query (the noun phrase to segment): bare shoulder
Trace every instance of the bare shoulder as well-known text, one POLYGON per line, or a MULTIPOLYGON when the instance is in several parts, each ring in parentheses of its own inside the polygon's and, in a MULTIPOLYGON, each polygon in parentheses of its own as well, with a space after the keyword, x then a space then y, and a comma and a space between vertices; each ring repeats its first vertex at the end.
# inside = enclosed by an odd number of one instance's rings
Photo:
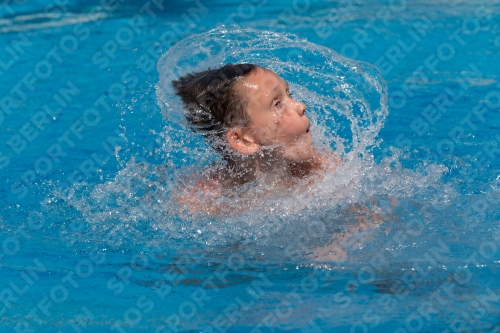
POLYGON ((223 184, 219 174, 211 172, 207 174, 197 177, 196 181, 188 181, 176 191, 174 198, 181 206, 185 210, 187 210, 192 213, 197 213, 201 212, 208 213, 213 213, 219 210, 216 203, 217 199, 221 196, 223 184))

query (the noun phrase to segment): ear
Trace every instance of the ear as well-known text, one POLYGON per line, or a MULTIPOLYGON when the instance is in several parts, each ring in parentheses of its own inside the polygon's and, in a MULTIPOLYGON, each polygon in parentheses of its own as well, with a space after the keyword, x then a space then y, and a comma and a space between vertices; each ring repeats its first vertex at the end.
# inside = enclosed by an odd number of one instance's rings
POLYGON ((252 136, 244 132, 244 130, 240 128, 230 128, 227 133, 226 137, 230 146, 237 151, 242 154, 248 155, 256 152, 259 150, 259 146, 254 141, 252 136))

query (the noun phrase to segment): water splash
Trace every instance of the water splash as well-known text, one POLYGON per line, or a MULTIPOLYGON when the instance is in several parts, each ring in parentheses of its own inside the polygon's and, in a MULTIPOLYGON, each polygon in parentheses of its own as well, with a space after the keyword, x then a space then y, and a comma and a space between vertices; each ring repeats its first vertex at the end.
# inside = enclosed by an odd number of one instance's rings
POLYGON ((350 60, 341 56, 331 49, 302 40, 295 35, 245 29, 220 27, 205 33, 191 36, 179 42, 163 55, 157 64, 160 80, 156 88, 160 107, 166 120, 185 126, 182 103, 175 94, 171 82, 179 77, 190 73, 218 67, 228 63, 252 63, 272 70, 289 83, 291 88, 298 100, 302 100, 307 106, 316 126, 315 131, 323 134, 322 138, 325 142, 336 144, 338 149, 356 149, 361 153, 368 146, 374 144, 374 140, 381 128, 388 113, 387 104, 387 87, 376 67, 363 62, 350 60))
MULTIPOLYGON (((416 229, 414 245, 426 247, 432 241, 439 211, 457 197, 452 185, 443 184, 441 177, 448 170, 442 165, 429 165, 417 171, 403 168, 400 161, 404 157, 396 149, 380 163, 375 163, 372 149, 378 145, 377 137, 387 115, 387 87, 377 69, 369 64, 344 58, 332 50, 300 39, 292 35, 244 29, 230 29, 221 27, 205 33, 191 36, 172 47, 158 62, 159 82, 156 87, 159 104, 166 123, 164 132, 160 133, 165 160, 160 164, 130 160, 113 179, 102 184, 78 184, 64 193, 56 193, 50 200, 75 209, 75 215, 86 224, 87 233, 72 232, 75 241, 101 243, 113 248, 127 248, 144 244, 167 249, 195 246, 220 248, 230 246, 252 255, 259 253, 269 260, 309 260, 317 254, 316 249, 335 243, 345 243, 348 234, 363 234, 350 243, 348 251, 351 261, 363 261, 397 232, 416 229), (242 195, 246 193, 267 191, 265 184, 242 186, 241 193, 222 195, 217 203, 236 213, 225 216, 193 213, 174 198, 181 188, 189 188, 211 163, 221 163, 216 153, 204 142, 202 137, 186 128, 181 100, 174 94, 171 81, 188 73, 219 67, 225 63, 254 63, 272 70, 290 83, 291 91, 308 106, 312 126, 314 144, 324 150, 334 150, 344 161, 333 171, 327 172, 318 179, 302 179, 295 186, 262 196, 242 195)), ((346 259, 344 254, 327 259, 346 259)), ((406 258, 411 258, 416 252, 409 251, 406 258)), ((137 143, 146 138, 133 138, 137 143)))

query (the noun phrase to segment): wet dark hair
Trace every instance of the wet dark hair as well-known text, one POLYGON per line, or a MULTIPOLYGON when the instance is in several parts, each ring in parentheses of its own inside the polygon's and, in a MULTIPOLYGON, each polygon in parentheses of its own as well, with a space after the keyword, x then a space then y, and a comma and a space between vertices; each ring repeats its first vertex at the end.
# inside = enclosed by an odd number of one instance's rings
POLYGON ((235 84, 238 80, 248 74, 256 71, 259 67, 253 64, 228 64, 218 69, 210 69, 200 72, 188 74, 172 82, 177 95, 180 96, 187 109, 185 115, 186 119, 192 128, 209 137, 222 135, 225 129, 237 126, 243 126, 247 124, 249 119, 245 109, 248 103, 247 99, 236 91, 235 84))

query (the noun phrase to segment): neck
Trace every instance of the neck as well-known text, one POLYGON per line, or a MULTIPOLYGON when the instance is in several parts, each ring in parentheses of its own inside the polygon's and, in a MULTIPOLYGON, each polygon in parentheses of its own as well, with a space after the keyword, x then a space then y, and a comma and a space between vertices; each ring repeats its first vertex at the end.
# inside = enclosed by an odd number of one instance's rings
POLYGON ((228 160, 229 171, 227 181, 232 185, 239 185, 261 179, 267 183, 279 183, 293 176, 303 175, 307 168, 301 163, 293 162, 275 155, 265 154, 260 155, 255 154, 251 156, 239 156, 234 159, 228 160), (297 170, 303 170, 298 173, 297 170))

